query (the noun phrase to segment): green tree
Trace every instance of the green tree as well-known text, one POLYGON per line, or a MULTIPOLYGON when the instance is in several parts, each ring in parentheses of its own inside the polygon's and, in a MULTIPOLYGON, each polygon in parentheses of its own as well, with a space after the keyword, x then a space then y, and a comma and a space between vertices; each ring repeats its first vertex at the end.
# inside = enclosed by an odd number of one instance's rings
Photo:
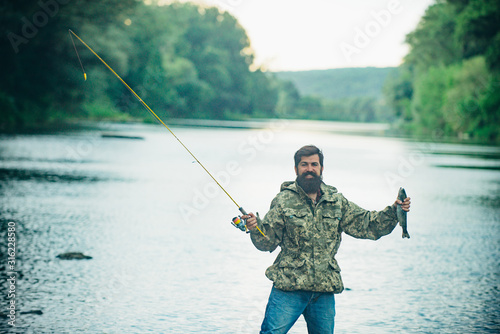
POLYGON ((485 63, 484 57, 479 56, 465 61, 460 65, 450 68, 453 72, 452 83, 446 91, 445 98, 445 103, 442 108, 444 118, 449 129, 448 134, 457 134, 461 137, 468 137, 473 134, 474 130, 484 126, 483 121, 484 111, 481 101, 485 96, 491 77, 485 63))
POLYGON ((456 27, 456 12, 455 7, 443 2, 440 2, 428 8, 415 30, 406 36, 406 41, 410 46, 411 50, 405 58, 405 65, 414 67, 415 72, 424 71, 431 67, 440 66, 446 66, 461 60, 461 53, 457 41, 453 38, 456 27))
POLYGON ((444 93, 451 86, 452 75, 451 71, 444 65, 439 67, 432 67, 423 74, 418 77, 414 84, 414 96, 412 102, 411 108, 414 120, 414 130, 416 134, 426 136, 433 135, 443 130, 449 133, 446 128, 446 123, 444 115, 441 111, 446 102, 444 93))
MULTIPOLYGON (((80 31, 93 30, 99 36, 113 33, 108 27, 123 24, 123 14, 132 9, 138 2, 134 0, 111 0, 104 3, 80 0, 65 4, 60 4, 56 1, 38 1, 34 0, 24 1, 11 1, 1 0, 0 5, 3 14, 0 23, 0 46, 3 51, 0 55, 0 60, 8 70, 0 79, 0 104, 9 106, 0 110, 0 131, 13 131, 20 128, 29 129, 43 127, 59 121, 61 117, 72 117, 82 115, 80 104, 84 99, 84 90, 85 84, 68 35, 68 28, 80 31)), ((115 34, 110 40, 116 40, 122 37, 115 34)))
POLYGON ((439 2, 429 8, 415 30, 407 36, 407 41, 410 46, 410 51, 406 58, 399 75, 388 80, 385 90, 386 97, 405 129, 412 133, 422 135, 439 132, 448 136, 483 141, 499 141, 500 136, 497 124, 500 118, 500 107, 499 103, 500 85, 499 59, 500 51, 500 5, 499 1, 477 0, 451 0, 439 2))
MULTIPOLYGON (((175 3, 168 6, 159 6, 155 4, 141 7, 132 18, 132 26, 133 44, 141 46, 137 52, 132 52, 131 61, 132 70, 126 79, 135 84, 150 104, 163 117, 211 118, 216 119, 249 117, 255 114, 269 116, 273 114, 278 92, 273 88, 272 80, 259 70, 253 72, 248 69, 253 60, 253 55, 246 33, 232 16, 215 8, 206 8, 187 3, 175 3)), ((125 98, 120 104, 127 112, 134 113, 134 102, 125 98)))
MULTIPOLYGON (((499 40, 500 40, 500 1, 483 0, 465 1, 461 0, 457 5, 458 14, 456 20, 457 24, 455 33, 455 37, 462 50, 463 57, 467 59, 479 55, 487 55, 487 60, 490 67, 497 67, 500 61, 497 56, 500 48, 499 40)), ((455 3, 455 1, 450 1, 450 3, 455 3)))
POLYGON ((41 127, 69 118, 117 118, 123 111, 132 116, 148 119, 139 103, 119 80, 86 48, 76 39, 76 45, 89 78, 85 82, 68 34, 68 28, 72 29, 82 38, 163 118, 178 117, 222 119, 230 117, 273 116, 278 98, 278 87, 272 78, 258 69, 250 71, 254 56, 246 33, 233 16, 217 9, 176 2, 165 6, 158 3, 147 5, 141 0, 112 0, 104 2, 92 2, 88 0, 77 0, 62 6, 55 0, 13 2, 0 0, 3 15, 0 24, 0 32, 5 38, 0 41, 3 52, 0 58, 10 71, 0 79, 0 132, 12 129, 41 127), (40 17, 48 17, 47 22, 39 23, 40 17))

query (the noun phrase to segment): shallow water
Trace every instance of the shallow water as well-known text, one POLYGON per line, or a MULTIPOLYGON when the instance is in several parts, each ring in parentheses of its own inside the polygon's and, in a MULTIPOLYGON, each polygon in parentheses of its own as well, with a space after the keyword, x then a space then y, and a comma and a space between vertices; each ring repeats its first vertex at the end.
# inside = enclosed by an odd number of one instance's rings
MULTIPOLYGON (((156 126, 104 124, 98 129, 51 135, 7 136, 0 139, 0 240, 2 277, 7 278, 7 226, 15 222, 17 244, 16 259, 16 327, 9 326, 5 317, 0 318, 0 330, 29 333, 258 333, 271 285, 263 273, 277 255, 256 251, 246 235, 230 225, 230 219, 238 214, 236 206, 165 129, 156 126), (57 259, 55 255, 71 251, 81 252, 94 257, 90 260, 66 261, 57 259), (141 136, 144 140, 101 137, 102 132, 141 136), (20 314, 40 310, 43 314, 20 314)), ((494 147, 412 142, 397 139, 335 133, 324 124, 275 121, 264 129, 175 127, 174 132, 223 185, 236 202, 248 211, 266 212, 282 181, 294 179, 292 154, 302 145, 313 143, 322 148, 325 154, 324 182, 335 186, 349 199, 367 209, 378 210, 394 202, 399 186, 404 186, 412 201, 412 209, 408 219, 411 239, 402 239, 400 228, 378 241, 357 240, 345 235, 337 257, 347 290, 337 296, 336 333, 499 333, 500 326, 500 149, 494 147)), ((2 314, 7 314, 9 283, 2 279, 2 314)), ((301 317, 290 333, 306 333, 305 323, 301 317)))

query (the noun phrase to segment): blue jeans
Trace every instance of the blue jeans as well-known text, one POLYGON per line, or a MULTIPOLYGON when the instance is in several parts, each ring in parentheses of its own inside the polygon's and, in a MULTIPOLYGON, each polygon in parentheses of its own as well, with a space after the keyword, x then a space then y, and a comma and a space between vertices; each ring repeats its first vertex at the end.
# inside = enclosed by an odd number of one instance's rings
POLYGON ((270 295, 261 329, 261 334, 276 334, 287 333, 302 313, 306 322, 309 334, 332 334, 334 330, 335 302, 333 293, 326 293, 306 291, 283 291, 273 287, 270 295))

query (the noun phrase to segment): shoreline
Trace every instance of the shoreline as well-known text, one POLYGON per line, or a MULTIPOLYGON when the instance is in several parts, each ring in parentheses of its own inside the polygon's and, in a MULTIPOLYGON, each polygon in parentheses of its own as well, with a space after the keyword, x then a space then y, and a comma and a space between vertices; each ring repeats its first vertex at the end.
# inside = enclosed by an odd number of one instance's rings
MULTIPOLYGON (((357 135, 378 137, 397 138, 412 142, 429 142, 472 145, 481 145, 493 147, 500 147, 500 143, 494 143, 471 139, 463 139, 452 137, 437 137, 415 136, 402 134, 398 129, 393 128, 392 124, 388 123, 374 123, 352 122, 321 120, 289 119, 285 119, 273 118, 269 119, 227 120, 193 119, 176 118, 170 119, 165 124, 170 127, 185 128, 206 128, 237 129, 252 129, 259 130, 281 126, 286 126, 288 130, 317 131, 349 135, 357 135)), ((23 135, 57 134, 75 131, 105 129, 106 131, 113 130, 112 128, 128 125, 137 126, 143 125, 147 126, 155 125, 162 126, 158 122, 136 119, 126 121, 120 120, 70 120, 44 127, 22 131, 0 132, 0 138, 8 136, 23 135)))

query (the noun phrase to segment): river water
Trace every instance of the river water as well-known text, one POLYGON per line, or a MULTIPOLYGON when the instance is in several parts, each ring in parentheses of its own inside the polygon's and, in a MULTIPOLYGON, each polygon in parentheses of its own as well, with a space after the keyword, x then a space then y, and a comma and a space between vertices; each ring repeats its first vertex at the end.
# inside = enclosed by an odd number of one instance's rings
MULTIPOLYGON (((260 252, 253 247, 247 235, 231 226, 230 220, 239 213, 234 202, 221 191, 193 159, 165 129, 155 125, 122 125, 102 124, 100 128, 45 135, 3 136, 0 141, 0 236, 2 288, 0 331, 19 333, 258 333, 272 283, 263 274, 277 254, 260 252), (7 256, 8 227, 13 227, 16 241, 15 265, 10 269, 7 256), (82 252, 93 259, 65 261, 55 257, 63 252, 82 252), (8 324, 9 305, 15 304, 15 328, 8 324), (135 136, 143 139, 111 138, 102 134, 135 136), (15 280, 8 280, 11 271, 16 271, 15 280)), ((379 210, 392 203, 400 186, 404 186, 413 202, 408 216, 411 239, 402 239, 399 226, 389 235, 377 241, 360 240, 344 235, 338 256, 346 291, 336 297, 336 333, 499 333, 500 327, 500 148, 494 147, 421 142, 359 134, 349 135, 341 130, 356 131, 356 126, 348 128, 331 123, 272 121, 265 127, 173 127, 174 132, 220 182, 237 203, 247 209, 264 215, 283 181, 294 179, 293 154, 301 145, 314 144, 323 149, 325 156, 324 180, 337 188, 350 200, 369 210, 379 210)), ((306 333, 305 322, 301 317, 290 333, 306 333)))

